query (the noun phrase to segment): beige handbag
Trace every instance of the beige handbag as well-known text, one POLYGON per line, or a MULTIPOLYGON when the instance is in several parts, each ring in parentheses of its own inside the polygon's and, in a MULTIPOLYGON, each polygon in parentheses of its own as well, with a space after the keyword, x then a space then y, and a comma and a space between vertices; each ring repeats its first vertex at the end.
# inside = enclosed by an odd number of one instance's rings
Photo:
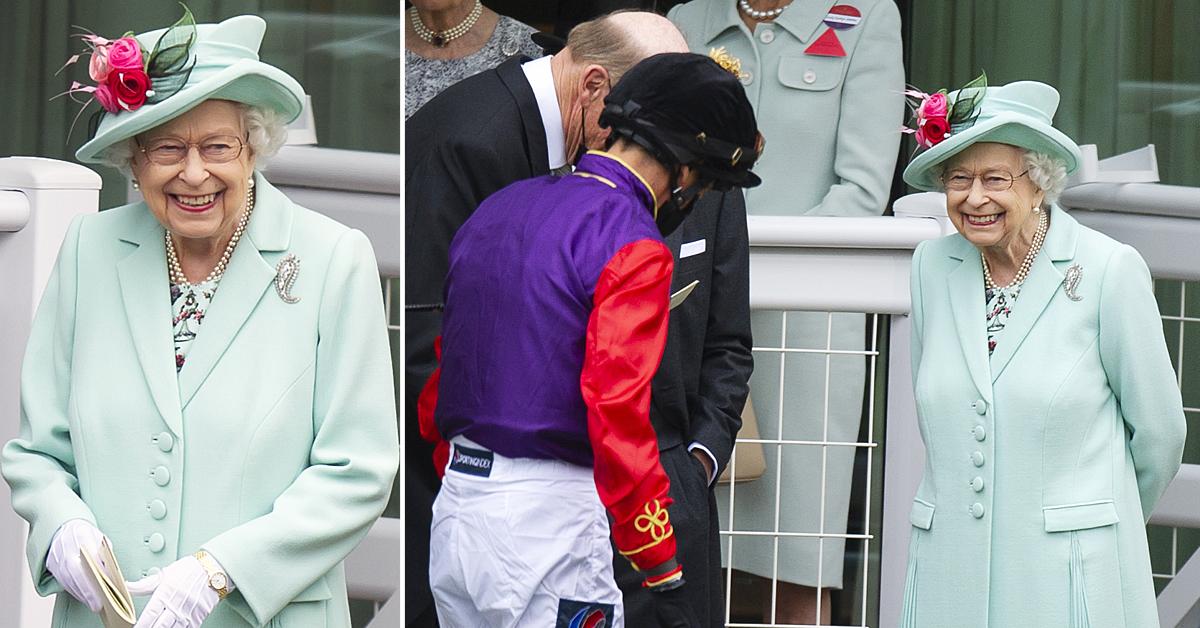
MULTIPOLYGON (((735 453, 732 457, 730 463, 723 471, 717 482, 721 484, 728 484, 732 482, 746 482, 758 479, 764 474, 766 467, 762 443, 754 442, 750 443, 738 442, 735 446, 735 453)), ((757 421, 751 400, 748 396, 742 415, 742 425, 737 437, 747 439, 760 439, 757 421)))

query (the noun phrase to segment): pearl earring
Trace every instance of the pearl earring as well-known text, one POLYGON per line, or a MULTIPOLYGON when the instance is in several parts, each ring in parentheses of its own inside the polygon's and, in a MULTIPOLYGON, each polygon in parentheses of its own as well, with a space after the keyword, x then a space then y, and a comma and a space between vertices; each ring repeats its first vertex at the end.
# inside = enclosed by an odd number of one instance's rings
POLYGON ((255 180, 252 176, 247 179, 247 184, 249 188, 253 189, 255 186, 255 180))
POLYGON ((1042 209, 1039 204, 1038 206, 1033 206, 1032 211, 1035 215, 1041 213, 1042 209))
POLYGON ((135 191, 139 191, 140 190, 140 186, 139 182, 135 179, 133 180, 132 181, 132 187, 135 191))

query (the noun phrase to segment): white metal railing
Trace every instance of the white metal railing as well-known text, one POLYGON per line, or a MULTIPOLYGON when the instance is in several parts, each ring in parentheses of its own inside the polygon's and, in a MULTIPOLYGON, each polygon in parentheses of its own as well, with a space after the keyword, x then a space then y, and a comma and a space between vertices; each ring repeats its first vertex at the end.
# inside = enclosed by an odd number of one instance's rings
POLYGON ((24 193, 18 190, 6 190, 0 189, 0 232, 18 232, 28 223, 30 212, 28 198, 24 193))
POLYGON ((263 174, 271 182, 282 189, 289 198, 299 204, 329 216, 368 235, 374 247, 381 275, 387 277, 399 277, 401 261, 401 184, 402 162, 400 155, 302 146, 286 146, 264 165, 263 174))
MULTIPOLYGON (((19 370, 32 319, 70 221, 78 214, 97 211, 101 181, 98 175, 84 167, 68 163, 33 157, 0 158, 0 330, 0 424, 0 444, 17 436, 19 420, 19 370)), ((34 590, 24 552, 27 526, 9 506, 11 502, 7 484, 0 482, 0 610, 6 625, 17 625, 27 628, 50 625, 52 600, 39 597, 34 590)))

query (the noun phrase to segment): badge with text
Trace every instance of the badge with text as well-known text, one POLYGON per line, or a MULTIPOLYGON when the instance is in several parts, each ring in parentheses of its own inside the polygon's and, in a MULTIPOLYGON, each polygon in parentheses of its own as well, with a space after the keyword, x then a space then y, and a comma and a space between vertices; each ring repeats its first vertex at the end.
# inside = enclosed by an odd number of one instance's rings
POLYGON ((560 600, 555 628, 612 628, 613 612, 614 605, 591 602, 586 602, 564 599, 560 600))
POLYGON ((804 52, 810 55, 836 57, 845 57, 846 53, 834 29, 828 27, 825 32, 812 43, 804 52))
POLYGON ((491 451, 475 449, 454 444, 450 465, 450 469, 461 473, 483 477, 489 477, 492 469, 494 457, 491 451))
POLYGON ((848 29, 858 25, 862 19, 860 10, 853 6, 843 4, 832 7, 823 21, 829 27, 840 30, 848 29))

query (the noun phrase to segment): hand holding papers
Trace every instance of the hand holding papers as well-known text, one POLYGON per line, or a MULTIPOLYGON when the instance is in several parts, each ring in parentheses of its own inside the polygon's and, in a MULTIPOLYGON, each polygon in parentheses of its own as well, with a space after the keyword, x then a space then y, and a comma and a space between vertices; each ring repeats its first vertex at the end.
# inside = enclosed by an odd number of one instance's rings
POLYGON ((81 549, 80 554, 88 570, 88 574, 102 594, 100 615, 105 628, 132 628, 136 620, 136 611, 131 594, 126 587, 126 582, 106 537, 101 543, 98 556, 93 557, 86 549, 81 549))

